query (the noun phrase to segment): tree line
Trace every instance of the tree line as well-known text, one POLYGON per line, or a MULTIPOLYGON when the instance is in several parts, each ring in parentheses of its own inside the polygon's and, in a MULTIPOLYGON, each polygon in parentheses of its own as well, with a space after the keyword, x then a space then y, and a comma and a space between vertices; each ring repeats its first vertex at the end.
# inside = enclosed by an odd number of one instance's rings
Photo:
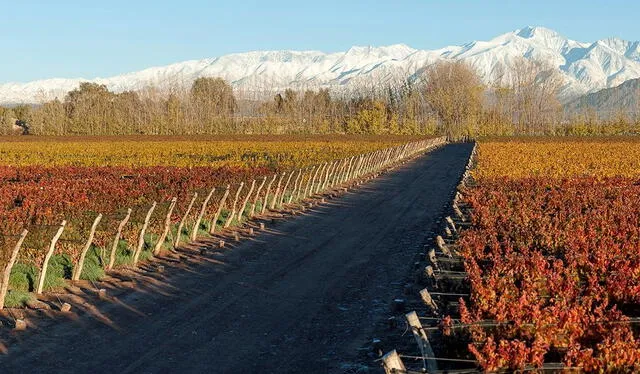
POLYGON ((0 134, 22 133, 16 122, 29 123, 29 133, 39 135, 133 135, 254 134, 376 134, 421 135, 444 134, 452 138, 500 135, 583 135, 640 133, 639 122, 622 113, 604 120, 592 111, 568 115, 557 98, 563 82, 554 70, 534 61, 522 59, 510 71, 496 72, 496 84, 484 85, 474 69, 462 62, 440 62, 426 68, 413 78, 391 83, 359 87, 347 92, 331 92, 327 89, 311 90, 288 90, 252 100, 236 94, 229 83, 220 78, 197 78, 188 90, 174 89, 167 93, 151 87, 140 91, 112 92, 103 85, 85 82, 61 99, 47 101, 35 106, 0 107, 0 134))

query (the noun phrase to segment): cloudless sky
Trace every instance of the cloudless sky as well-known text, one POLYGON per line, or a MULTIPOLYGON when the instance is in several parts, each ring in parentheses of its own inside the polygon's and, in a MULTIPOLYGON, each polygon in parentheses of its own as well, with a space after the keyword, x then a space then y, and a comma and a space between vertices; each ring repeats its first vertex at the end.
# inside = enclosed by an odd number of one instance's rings
POLYGON ((504 33, 527 26, 544 26, 555 30, 569 38, 586 42, 613 36, 631 40, 640 40, 640 0, 583 0, 477 1, 381 0, 377 1, 343 0, 286 0, 244 1, 240 0, 212 1, 197 0, 153 1, 145 0, 59 1, 0 0, 0 83, 21 82, 54 77, 105 77, 192 59, 214 57, 235 52, 278 49, 344 51, 354 45, 371 45, 376 46, 403 43, 415 48, 431 49, 478 40, 487 40, 504 33))

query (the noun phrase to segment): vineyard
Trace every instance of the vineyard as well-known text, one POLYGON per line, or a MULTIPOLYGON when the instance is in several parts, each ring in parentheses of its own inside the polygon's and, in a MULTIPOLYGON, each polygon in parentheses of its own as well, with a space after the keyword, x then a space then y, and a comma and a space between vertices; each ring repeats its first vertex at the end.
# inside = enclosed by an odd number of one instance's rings
POLYGON ((415 311, 405 315, 419 348, 419 354, 403 340, 393 340, 399 351, 409 350, 414 355, 389 352, 383 359, 387 372, 414 372, 404 366, 416 360, 423 362, 418 371, 456 370, 460 372, 489 371, 640 372, 640 163, 640 142, 635 139, 534 139, 489 139, 479 142, 475 159, 460 185, 442 233, 435 238, 435 246, 424 254, 415 278, 412 307, 415 311))
POLYGON ((0 170, 0 243, 2 250, 0 265, 5 274, 0 287, 0 306, 22 306, 44 291, 61 289, 70 281, 84 280, 97 281, 118 267, 138 267, 139 263, 201 237, 238 226, 249 219, 283 209, 317 194, 372 174, 414 153, 440 144, 441 139, 423 140, 364 137, 347 139, 282 137, 260 137, 250 140, 239 138, 193 140, 184 138, 144 141, 134 138, 119 140, 106 138, 42 139, 0 142, 1 165, 0 170))
POLYGON ((303 167, 399 145, 422 138, 417 137, 383 136, 351 136, 347 137, 325 136, 244 136, 190 137, 186 136, 156 137, 138 137, 134 136, 114 137, 38 137, 32 138, 0 137, 0 165, 19 167, 26 166, 84 166, 88 167, 105 166, 145 167, 154 166, 181 167, 237 167, 246 168, 265 167, 284 170, 303 167))

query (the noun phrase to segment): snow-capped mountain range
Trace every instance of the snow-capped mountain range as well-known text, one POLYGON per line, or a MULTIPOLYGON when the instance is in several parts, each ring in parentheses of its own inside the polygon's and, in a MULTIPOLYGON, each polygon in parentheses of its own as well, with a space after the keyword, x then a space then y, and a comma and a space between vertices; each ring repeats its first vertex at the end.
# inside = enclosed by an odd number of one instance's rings
POLYGON ((588 93, 619 85, 627 80, 640 77, 640 43, 611 38, 589 43, 584 43, 568 39, 554 31, 543 27, 527 27, 498 36, 490 41, 475 41, 459 46, 451 46, 436 50, 417 50, 403 44, 380 47, 352 47, 347 52, 327 53, 316 51, 261 51, 232 54, 216 58, 188 61, 107 78, 83 79, 50 79, 24 83, 0 83, 0 104, 37 103, 57 97, 62 99, 67 92, 76 88, 83 80, 107 85, 109 89, 117 92, 140 89, 151 86, 164 90, 187 87, 198 77, 221 77, 230 82, 240 95, 268 93, 287 88, 302 89, 328 88, 347 91, 382 86, 388 83, 397 83, 420 72, 423 68, 440 60, 462 60, 475 68, 486 83, 494 83, 498 76, 506 77, 518 59, 523 58, 543 61, 547 66, 556 67, 565 81, 560 95, 566 100, 588 93))

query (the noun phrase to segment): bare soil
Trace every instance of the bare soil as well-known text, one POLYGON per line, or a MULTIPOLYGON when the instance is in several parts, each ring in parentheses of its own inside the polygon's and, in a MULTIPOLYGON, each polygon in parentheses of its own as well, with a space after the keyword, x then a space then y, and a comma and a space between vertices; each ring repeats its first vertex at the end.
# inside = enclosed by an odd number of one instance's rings
POLYGON ((366 354, 377 325, 391 314, 392 300, 401 296, 415 256, 439 224, 443 211, 451 199, 472 147, 467 144, 451 144, 415 159, 369 182, 303 212, 292 213, 266 220, 266 232, 258 232, 258 221, 252 224, 257 235, 250 238, 245 230, 239 243, 227 236, 224 249, 218 246, 219 238, 203 241, 183 249, 179 259, 166 257, 135 270, 122 271, 97 284, 81 282, 62 293, 48 295, 42 299, 53 309, 40 311, 8 310, 0 320, 9 326, 14 317, 25 317, 30 328, 23 332, 13 332, 8 326, 0 329, 0 368, 0 372, 143 373, 341 373, 375 371, 380 367, 366 354), (71 312, 63 313, 56 310, 63 301, 72 304, 71 312), (98 288, 107 289, 107 300, 98 298, 98 288))

